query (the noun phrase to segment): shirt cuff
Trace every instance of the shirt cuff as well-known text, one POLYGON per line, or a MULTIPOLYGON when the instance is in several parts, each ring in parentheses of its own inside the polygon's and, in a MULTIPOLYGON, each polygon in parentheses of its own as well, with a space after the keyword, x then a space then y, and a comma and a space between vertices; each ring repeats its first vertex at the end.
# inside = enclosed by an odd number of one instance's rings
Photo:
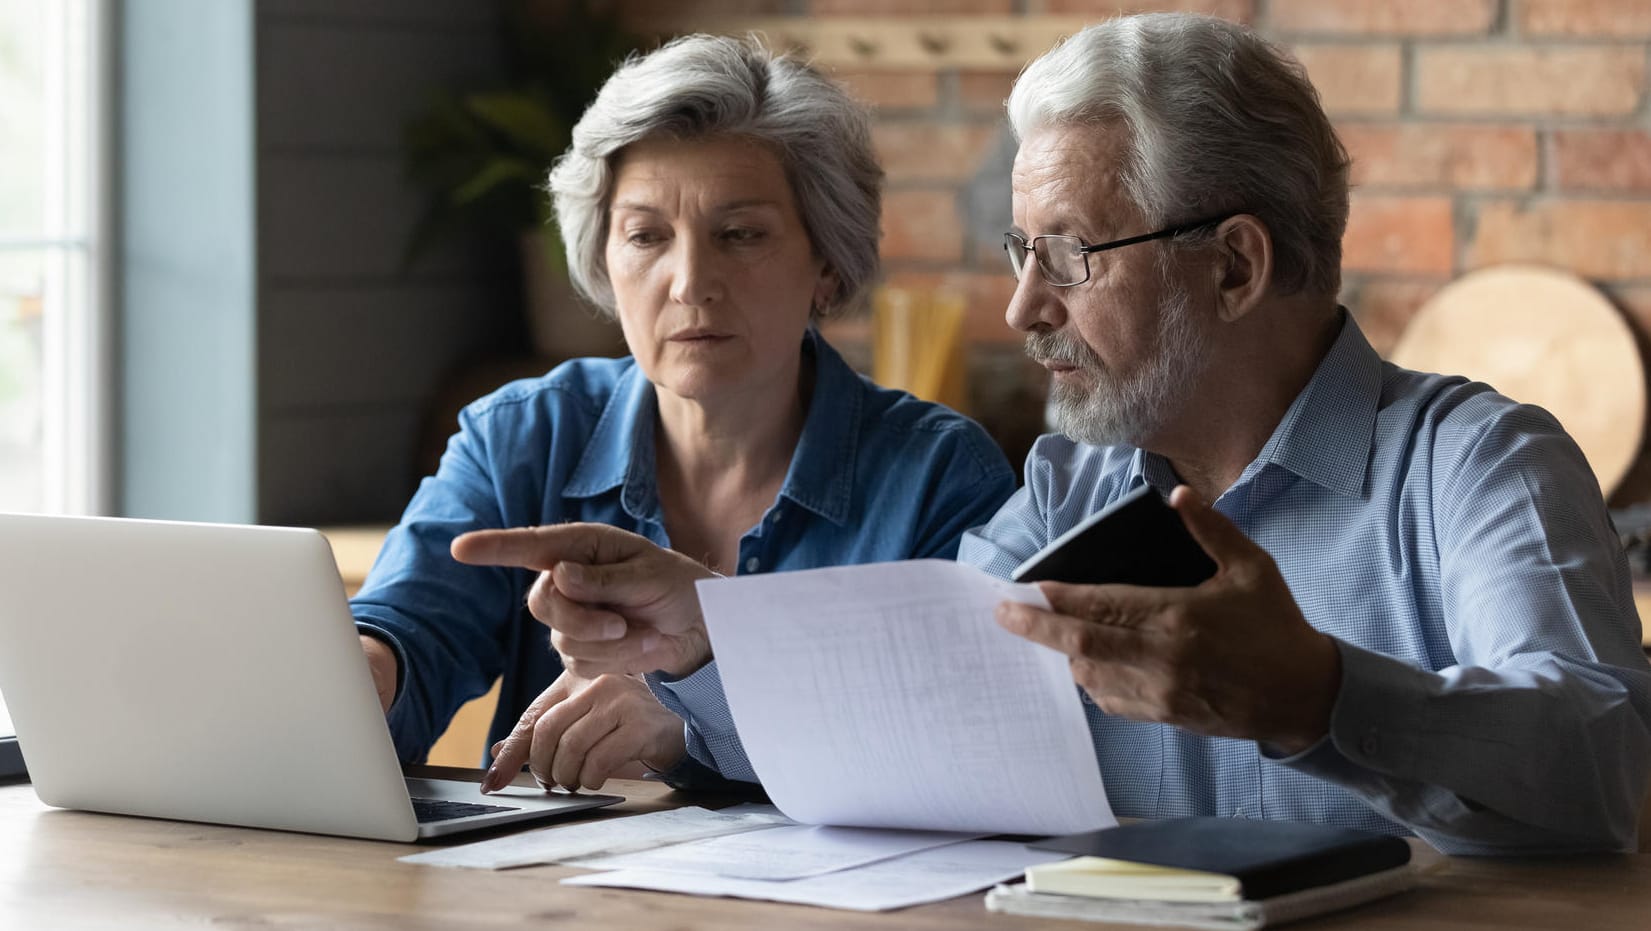
POLYGON ((1262 754, 1269 760, 1340 783, 1359 782, 1359 772, 1398 775, 1411 772, 1422 748, 1419 735, 1426 734, 1426 699, 1433 686, 1433 675, 1397 659, 1337 639, 1342 665, 1341 686, 1333 707, 1327 734, 1308 748, 1291 755, 1280 755, 1260 744, 1262 754))
POLYGON ((392 712, 400 701, 404 688, 407 665, 406 655, 398 639, 388 630, 374 624, 357 620, 356 625, 359 634, 369 636, 384 643, 392 649, 397 661, 396 672, 397 676, 395 694, 391 706, 392 712))

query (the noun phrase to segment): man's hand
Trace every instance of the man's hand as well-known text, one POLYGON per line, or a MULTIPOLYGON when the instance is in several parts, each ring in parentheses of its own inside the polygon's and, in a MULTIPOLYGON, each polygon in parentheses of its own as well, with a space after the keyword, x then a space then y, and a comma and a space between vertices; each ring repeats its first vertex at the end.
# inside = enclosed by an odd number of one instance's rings
POLYGON ((365 653, 377 694, 383 711, 387 714, 395 698, 398 676, 398 662, 394 650, 387 644, 378 638, 363 634, 360 638, 362 648, 365 653))
POLYGON ((1324 736, 1340 683, 1340 656, 1333 639, 1309 626, 1270 556, 1187 487, 1179 487, 1170 498, 1190 532, 1219 566, 1215 576, 1195 588, 1154 588, 1118 585, 1087 586, 1048 582, 1039 583, 1053 610, 1012 603, 1000 604, 996 617, 1007 630, 1067 654, 1075 679, 1105 712, 1132 719, 1166 723, 1200 734, 1257 740, 1288 754, 1302 751, 1324 736))
POLYGON ((683 721, 659 703, 640 679, 632 676, 602 675, 593 680, 583 680, 566 671, 529 706, 509 736, 492 747, 494 762, 482 781, 482 792, 493 792, 510 783, 525 762, 541 786, 597 789, 629 763, 638 762, 656 771, 665 771, 678 764, 686 753, 683 721))
POLYGON ((588 680, 607 673, 634 674, 661 671, 682 676, 703 666, 712 656, 693 582, 716 575, 690 558, 655 545, 644 537, 603 524, 573 523, 550 526, 469 532, 455 539, 450 549, 454 558, 463 563, 527 568, 541 572, 527 599, 532 615, 553 630, 551 644, 562 656, 567 669, 588 680))

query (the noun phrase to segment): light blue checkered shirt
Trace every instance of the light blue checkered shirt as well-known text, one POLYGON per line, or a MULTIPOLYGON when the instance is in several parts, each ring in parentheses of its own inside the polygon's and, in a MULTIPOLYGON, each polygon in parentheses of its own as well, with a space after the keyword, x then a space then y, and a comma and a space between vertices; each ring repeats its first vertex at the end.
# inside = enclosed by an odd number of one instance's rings
MULTIPOLYGON (((1195 736, 1168 726, 1127 721, 1084 703, 1112 807, 1121 816, 1211 815, 1329 822, 1393 833, 1413 831, 1448 853, 1487 853, 1633 848, 1636 816, 1651 768, 1651 683, 1623 555, 1588 463, 1550 415, 1459 378, 1414 373, 1381 361, 1349 317, 1339 338, 1259 454, 1215 506, 1273 556, 1308 621, 1341 642, 1343 681, 1327 738, 1299 756, 1273 759, 1253 741, 1195 736)), ((1026 484, 988 524, 966 535, 958 558, 1002 577, 1055 536, 1144 481, 1166 495, 1177 481, 1166 459, 1136 449, 1091 447, 1045 435, 1026 460, 1026 484)), ((690 754, 733 779, 756 779, 738 742, 712 666, 674 683, 655 682, 657 694, 689 722, 690 754)))

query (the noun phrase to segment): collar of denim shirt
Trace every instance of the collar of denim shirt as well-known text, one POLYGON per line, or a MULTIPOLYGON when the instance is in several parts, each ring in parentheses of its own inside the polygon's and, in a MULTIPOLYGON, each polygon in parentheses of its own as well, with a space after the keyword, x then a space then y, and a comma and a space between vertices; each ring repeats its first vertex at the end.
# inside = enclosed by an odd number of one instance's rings
MULTIPOLYGON (((865 387, 861 378, 812 327, 806 331, 800 352, 815 360, 815 383, 801 436, 779 495, 840 526, 849 519, 865 387)), ((657 416, 654 388, 634 362, 616 384, 578 464, 562 492, 567 497, 589 498, 621 487, 621 505, 634 520, 663 522, 657 491, 654 426, 657 416)))

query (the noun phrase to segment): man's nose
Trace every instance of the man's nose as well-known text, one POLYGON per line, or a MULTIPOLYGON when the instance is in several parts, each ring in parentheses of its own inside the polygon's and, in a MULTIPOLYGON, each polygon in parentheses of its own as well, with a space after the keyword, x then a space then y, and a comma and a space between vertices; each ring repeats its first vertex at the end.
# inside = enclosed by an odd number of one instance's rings
POLYGON ((1021 332, 1030 332, 1041 329, 1056 329, 1064 323, 1065 313, 1061 298, 1061 289, 1053 288, 1045 283, 1037 263, 1029 255, 1018 279, 1016 287, 1005 313, 1006 322, 1012 328, 1021 332))

